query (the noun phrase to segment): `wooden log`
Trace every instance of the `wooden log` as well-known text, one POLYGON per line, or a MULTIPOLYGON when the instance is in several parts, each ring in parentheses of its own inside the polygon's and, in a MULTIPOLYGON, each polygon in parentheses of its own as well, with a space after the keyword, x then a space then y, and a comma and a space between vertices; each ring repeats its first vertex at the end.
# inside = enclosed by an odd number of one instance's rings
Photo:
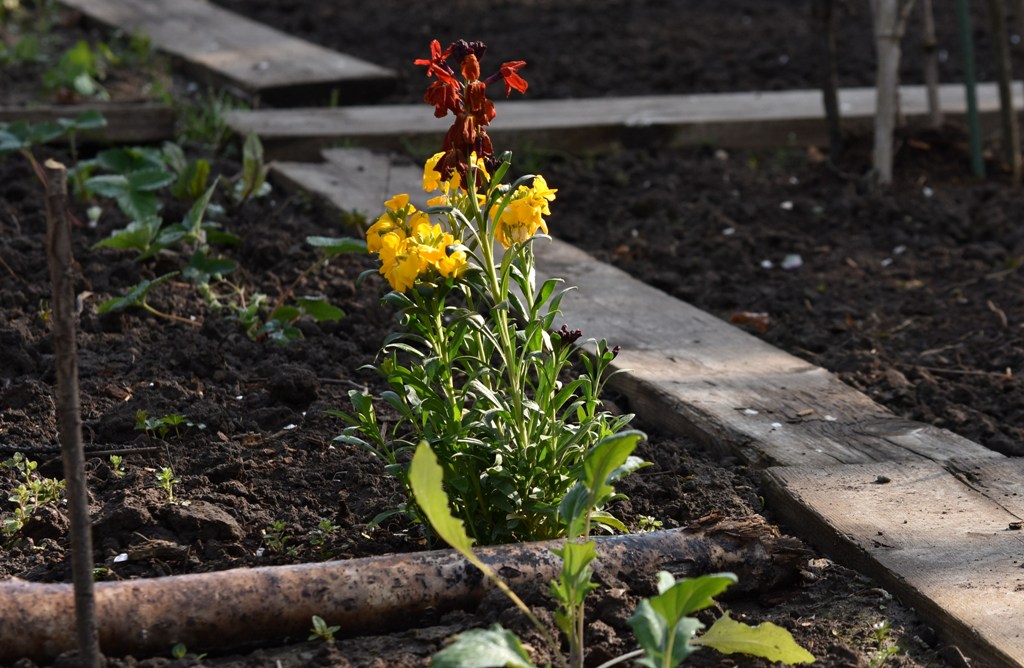
MULTIPOLYGON (((302 565, 242 569, 132 581, 97 583, 96 590, 101 643, 108 655, 162 653, 179 641, 194 651, 286 639, 305 639, 313 614, 342 627, 342 635, 378 633, 432 619, 445 610, 475 606, 492 585, 452 549, 302 565)), ((798 540, 781 536, 758 516, 737 520, 708 519, 690 528, 640 534, 598 538, 597 577, 617 581, 631 576, 645 579, 662 569, 683 577, 730 570, 741 578, 736 588, 762 591, 792 578, 809 554, 798 540)), ((75 645, 66 617, 73 596, 69 585, 31 583, 15 579, 0 583, 0 661, 7 662, 26 657, 39 661, 49 660, 75 645)), ((514 588, 530 583, 545 585, 560 571, 560 561, 549 551, 561 541, 480 548, 476 553, 514 588)))

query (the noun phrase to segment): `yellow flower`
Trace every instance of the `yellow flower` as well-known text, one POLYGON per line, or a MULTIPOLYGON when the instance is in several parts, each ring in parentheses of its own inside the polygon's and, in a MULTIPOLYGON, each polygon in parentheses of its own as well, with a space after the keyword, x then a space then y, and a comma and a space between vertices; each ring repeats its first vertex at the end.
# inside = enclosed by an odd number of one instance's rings
POLYGON ((444 155, 444 152, 439 152, 428 158, 424 166, 423 183, 423 190, 428 193, 438 190, 441 186, 441 176, 440 172, 436 170, 436 165, 444 155))
MULTIPOLYGON (((530 187, 519 186, 495 223, 495 237, 506 249, 515 243, 523 243, 534 235, 539 230, 546 234, 549 230, 542 216, 550 214, 548 203, 554 200, 556 190, 550 189, 542 176, 536 176, 530 187)), ((497 207, 492 207, 491 216, 497 215, 497 207)))
POLYGON ((384 235, 381 240, 382 244, 380 255, 382 264, 379 272, 386 278, 393 289, 398 292, 403 292, 413 286, 414 282, 426 265, 425 261, 420 257, 416 244, 410 244, 408 238, 403 239, 394 233, 384 235))
POLYGON ((366 232, 367 249, 371 254, 381 250, 381 238, 387 234, 397 234, 404 237, 405 233, 403 228, 394 222, 390 215, 386 213, 379 218, 366 232))
POLYGON ((464 271, 467 265, 467 260, 465 252, 461 250, 455 250, 436 263, 435 265, 439 274, 446 278, 454 278, 460 276, 464 271))

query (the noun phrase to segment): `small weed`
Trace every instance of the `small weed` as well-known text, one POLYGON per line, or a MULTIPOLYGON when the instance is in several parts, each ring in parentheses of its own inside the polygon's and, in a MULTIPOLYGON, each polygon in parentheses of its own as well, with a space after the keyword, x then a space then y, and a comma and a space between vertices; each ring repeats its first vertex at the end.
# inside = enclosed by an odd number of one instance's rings
POLYGON ((326 642, 333 642, 335 633, 340 630, 340 626, 329 626, 320 616, 314 615, 312 618, 312 624, 311 633, 308 639, 310 641, 320 639, 326 642))
POLYGON ((164 467, 154 475, 159 486, 166 493, 168 503, 175 503, 174 486, 180 482, 180 479, 176 477, 171 467, 164 467))
POLYGON ((637 525, 638 525, 637 529, 638 533, 650 532, 662 529, 663 527, 663 522, 651 516, 641 515, 638 519, 637 525))
POLYGON ((172 431, 175 438, 179 440, 188 429, 193 428, 200 430, 205 429, 206 425, 202 423, 196 423, 179 414, 171 414, 158 418, 149 418, 147 410, 141 409, 136 412, 135 430, 144 431, 149 439, 165 439, 172 431))
POLYGON ((877 648, 871 655, 869 662, 869 668, 882 668, 890 658, 900 653, 901 650, 891 637, 892 628, 888 620, 883 620, 873 625, 872 629, 877 648))
POLYGON ((28 459, 23 453, 15 453, 12 457, 0 463, 0 469, 10 470, 19 481, 7 499, 16 505, 14 512, 3 518, 0 528, 4 534, 10 536, 20 531, 38 509, 45 505, 58 503, 65 488, 65 481, 41 476, 36 471, 38 463, 28 459))
POLYGON ((109 460, 111 471, 116 477, 121 478, 126 475, 126 471, 124 467, 124 458, 118 455, 110 455, 109 460))
POLYGON ((264 530, 264 545, 268 551, 279 554, 294 555, 297 549, 293 546, 290 547, 286 544, 293 541, 293 536, 287 533, 287 526, 285 521, 281 520, 276 520, 264 530))
POLYGON ((174 660, 193 660, 200 663, 207 655, 206 653, 198 654, 189 654, 187 647, 184 643, 176 643, 171 649, 171 655, 174 660))

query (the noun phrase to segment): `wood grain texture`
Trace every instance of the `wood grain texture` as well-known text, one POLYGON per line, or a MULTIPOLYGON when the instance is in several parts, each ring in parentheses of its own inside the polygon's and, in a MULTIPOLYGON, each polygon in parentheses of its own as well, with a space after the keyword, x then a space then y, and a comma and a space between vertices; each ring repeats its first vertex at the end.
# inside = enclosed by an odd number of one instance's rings
POLYGON ((62 0, 64 4, 103 24, 149 37, 155 47, 178 58, 195 73, 217 82, 226 82, 269 103, 308 103, 317 97, 322 104, 335 88, 344 103, 367 102, 387 92, 396 77, 393 71, 304 41, 200 0, 62 0))
POLYGON ((826 467, 783 467, 769 469, 766 493, 770 505, 812 542, 838 559, 879 579, 893 593, 917 609, 922 616, 983 665, 1024 666, 1024 532, 1009 528, 1021 515, 1007 510, 1001 492, 965 483, 947 468, 982 471, 1003 481, 1016 480, 1018 497, 1022 490, 1018 483, 1024 479, 1024 460, 940 463, 921 461, 890 462, 826 467))
MULTIPOLYGON (((631 145, 685 146, 706 143, 733 148, 769 148, 794 145, 824 144, 827 140, 820 90, 653 96, 612 98, 496 102, 497 120, 487 131, 498 144, 514 150, 525 143, 563 150, 593 150, 618 144, 631 145)), ((307 109, 240 111, 227 114, 228 125, 240 135, 252 131, 259 135, 272 156, 292 160, 318 160, 313 147, 348 140, 366 147, 399 149, 407 140, 429 136, 442 136, 452 119, 435 119, 425 104, 307 109)), ((847 130, 865 130, 873 127, 874 88, 857 88, 840 91, 843 121, 847 130)), ((927 116, 926 90, 921 86, 901 87, 901 109, 910 122, 927 116)), ((981 84, 978 89, 979 109, 987 128, 998 128, 998 95, 994 84, 981 84)), ((944 111, 953 119, 964 114, 963 86, 950 84, 939 88, 944 111)), ((1015 91, 1018 106, 1024 98, 1018 85, 1015 91)))

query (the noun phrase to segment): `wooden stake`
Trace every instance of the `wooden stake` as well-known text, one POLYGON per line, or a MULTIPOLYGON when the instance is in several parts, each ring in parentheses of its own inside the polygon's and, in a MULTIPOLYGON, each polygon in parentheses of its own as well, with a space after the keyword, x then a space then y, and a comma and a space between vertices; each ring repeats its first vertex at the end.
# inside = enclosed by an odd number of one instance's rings
POLYGON ((62 451, 70 520, 70 541, 78 652, 77 665, 92 668, 98 667, 101 660, 97 629, 93 577, 92 538, 84 469, 76 341, 74 268, 69 221, 67 215, 67 174, 65 166, 53 160, 47 160, 44 166, 46 193, 47 231, 47 253, 52 289, 52 328, 54 340, 57 395, 56 407, 58 428, 62 451))
POLYGON ((934 128, 940 128, 943 122, 943 116, 939 98, 938 45, 935 28, 932 0, 921 0, 922 28, 922 46, 925 54, 924 69, 924 75, 927 92, 929 115, 929 125, 934 128))
POLYGON ((829 155, 831 160, 836 160, 841 152, 843 142, 838 94, 837 55, 836 39, 835 0, 816 0, 812 1, 813 29, 821 31, 821 46, 823 53, 821 61, 821 81, 826 123, 829 139, 829 155))
POLYGON ((1011 170, 1013 186, 1018 188, 1021 184, 1022 164, 1020 146, 1020 132, 1013 104, 1012 89, 1012 66, 1007 31, 1006 7, 1003 0, 988 0, 993 42, 995 46, 1002 130, 1002 140, 1004 160, 1011 170))

